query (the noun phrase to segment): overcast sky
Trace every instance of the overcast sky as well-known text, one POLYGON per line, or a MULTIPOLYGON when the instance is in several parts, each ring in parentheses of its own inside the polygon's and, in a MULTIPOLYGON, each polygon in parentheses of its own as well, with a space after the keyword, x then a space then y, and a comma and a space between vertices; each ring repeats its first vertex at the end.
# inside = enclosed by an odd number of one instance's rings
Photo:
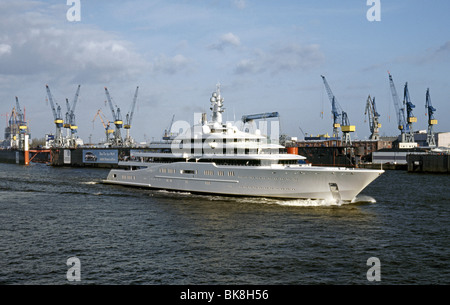
POLYGON ((331 106, 320 75, 325 75, 340 105, 348 114, 350 121, 357 128, 351 138, 366 139, 370 133, 364 112, 368 95, 375 96, 382 123, 381 135, 398 135, 397 123, 388 80, 388 70, 392 74, 401 99, 407 81, 417 120, 414 130, 426 129, 425 93, 429 87, 437 121, 436 131, 450 131, 450 17, 450 0, 381 0, 380 21, 369 22, 366 12, 371 9, 366 0, 337 1, 333 0, 277 0, 173 0, 151 1, 80 0, 80 21, 68 21, 67 12, 73 7, 64 0, 37 1, 31 0, 0 1, 0 96, 1 130, 6 126, 6 114, 11 112, 17 95, 25 113, 34 139, 55 131, 51 108, 46 95, 45 84, 49 86, 57 103, 66 111, 65 99, 73 100, 77 85, 81 85, 79 101, 75 112, 80 136, 87 142, 91 134, 93 142, 105 137, 100 120, 92 121, 99 108, 112 121, 104 90, 105 85, 124 118, 130 107, 136 87, 140 87, 131 133, 137 141, 159 139, 172 118, 193 122, 193 112, 209 112, 209 98, 219 82, 225 102, 224 120, 233 121, 246 114, 279 111, 282 133, 303 138, 302 131, 308 134, 332 134, 331 106))

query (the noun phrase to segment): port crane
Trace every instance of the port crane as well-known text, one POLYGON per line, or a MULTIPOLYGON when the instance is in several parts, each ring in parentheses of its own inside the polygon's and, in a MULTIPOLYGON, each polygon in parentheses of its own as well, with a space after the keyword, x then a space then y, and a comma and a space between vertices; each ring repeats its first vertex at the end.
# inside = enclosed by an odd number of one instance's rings
POLYGON ((408 127, 408 131, 406 134, 406 142, 410 142, 411 143, 415 142, 414 140, 413 123, 417 122, 417 118, 413 115, 413 108, 415 108, 415 106, 411 101, 408 89, 408 84, 406 81, 404 88, 404 96, 403 105, 406 106, 407 122, 408 127))
POLYGON ((26 122, 24 112, 22 112, 17 95, 15 98, 16 104, 13 108, 8 121, 8 114, 6 115, 8 124, 7 128, 5 130, 5 139, 9 139, 9 146, 13 148, 23 149, 24 142, 28 127, 26 122))
POLYGON ((120 108, 116 106, 116 112, 114 109, 108 89, 105 86, 105 91, 107 98, 112 114, 114 121, 115 128, 114 132, 114 136, 112 140, 112 144, 115 146, 123 146, 123 140, 121 136, 121 131, 119 130, 123 127, 123 123, 120 111, 120 108))
POLYGON ((379 140, 379 128, 381 128, 381 124, 379 122, 379 118, 380 116, 376 109, 375 97, 371 98, 369 94, 366 104, 365 113, 368 117, 369 121, 369 126, 371 134, 370 136, 370 140, 379 140))
POLYGON ((131 137, 130 134, 131 125, 133 117, 135 107, 137 99, 139 86, 137 86, 134 96, 130 111, 127 113, 126 118, 126 122, 124 125, 124 129, 126 129, 126 137, 124 142, 125 144, 125 146, 129 147, 133 145, 134 141, 131 137))
POLYGON ((343 135, 341 143, 347 145, 351 145, 351 141, 350 132, 355 132, 355 126, 350 124, 347 113, 343 111, 331 89, 325 77, 326 76, 321 75, 329 98, 332 105, 333 125, 333 137, 337 139, 339 138, 339 134, 338 129, 341 128, 343 135), (341 121, 338 120, 341 119, 341 121))
POLYGON ((53 144, 54 147, 63 147, 64 145, 61 128, 63 127, 64 123, 64 121, 61 114, 61 108, 56 102, 56 109, 55 107, 55 103, 49 87, 47 84, 46 87, 49 102, 50 101, 51 106, 54 118, 54 122, 56 127, 56 132, 53 144))
POLYGON ((69 147, 75 147, 76 145, 76 135, 78 127, 76 123, 75 116, 74 112, 76 107, 79 95, 80 88, 79 84, 73 101, 72 106, 67 98, 66 99, 66 105, 67 109, 66 116, 66 120, 63 126, 65 128, 71 129, 70 130, 69 147))
POLYGON ((168 126, 165 130, 162 138, 164 139, 162 140, 170 140, 173 135, 171 131, 172 126, 174 122, 175 114, 172 117, 172 118, 169 125, 168 126))
POLYGON ((437 124, 437 119, 435 119, 434 114, 436 110, 432 105, 429 90, 429 88, 427 88, 426 95, 426 103, 425 108, 427 109, 428 121, 427 139, 427 143, 429 147, 435 147, 436 145, 435 136, 433 128, 433 126, 437 124))
POLYGON ((404 108, 400 108, 401 106, 394 82, 391 74, 388 71, 390 86, 391 92, 395 109, 397 118, 398 128, 400 130, 401 134, 401 142, 406 142, 406 132, 410 133, 409 132, 409 127, 406 123, 404 108))
POLYGON ((6 130, 5 128, 5 138, 9 140, 9 143, 8 143, 11 148, 16 148, 18 147, 17 142, 17 134, 19 133, 17 121, 17 116, 16 109, 17 108, 13 107, 8 121, 8 114, 6 114, 6 118, 8 122, 8 126, 6 130), (9 131, 9 135, 6 134, 9 131))
POLYGON ((110 123, 112 123, 108 121, 105 116, 102 112, 101 109, 99 109, 94 117, 94 118, 92 121, 94 125, 94 123, 97 117, 99 117, 105 130, 106 140, 105 142, 109 144, 110 144, 110 136, 113 132, 114 134, 114 130, 110 128, 110 123))
POLYGON ((25 120, 25 116, 21 109, 17 95, 15 98, 16 100, 16 108, 15 112, 17 117, 16 116, 16 121, 18 125, 20 134, 24 134, 26 133, 28 128, 25 120))

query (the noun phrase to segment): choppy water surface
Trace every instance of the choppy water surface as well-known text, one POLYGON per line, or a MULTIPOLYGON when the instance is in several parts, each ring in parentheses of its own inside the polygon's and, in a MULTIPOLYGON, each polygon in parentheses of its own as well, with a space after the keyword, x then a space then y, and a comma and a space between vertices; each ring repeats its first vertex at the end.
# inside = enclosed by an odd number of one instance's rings
POLYGON ((75 256, 81 261, 81 284, 290 284, 373 284, 367 280, 367 261, 371 256, 380 259, 381 284, 450 284, 449 194, 450 176, 410 174, 402 171, 388 171, 367 188, 354 203, 346 204, 307 200, 284 201, 268 199, 207 196, 121 187, 101 184, 109 171, 100 169, 54 168, 43 165, 21 166, 0 164, 0 284, 67 284, 67 259, 75 256))

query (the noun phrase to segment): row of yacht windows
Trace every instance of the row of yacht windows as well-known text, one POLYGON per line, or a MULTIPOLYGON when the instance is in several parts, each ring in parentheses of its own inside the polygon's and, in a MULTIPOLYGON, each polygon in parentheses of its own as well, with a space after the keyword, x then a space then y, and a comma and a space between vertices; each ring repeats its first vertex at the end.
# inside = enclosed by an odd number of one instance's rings
MULTIPOLYGON (((235 175, 234 171, 217 171, 217 175, 220 176, 235 176, 235 175)), ((171 168, 160 168, 159 171, 159 173, 163 173, 164 174, 168 173, 168 174, 172 173, 172 174, 176 173, 176 170, 171 168)), ((199 172, 196 170, 180 170, 180 174, 196 174, 199 172)), ((211 170, 204 170, 203 173, 203 175, 208 176, 213 176, 215 175, 215 171, 211 170)))
POLYGON ((285 151, 283 149, 275 148, 270 149, 268 148, 263 149, 255 147, 253 148, 246 148, 226 147, 222 146, 218 147, 202 146, 182 145, 184 146, 177 146, 173 148, 166 148, 154 149, 150 152, 157 153, 174 153, 179 154, 188 153, 198 155, 208 154, 215 155, 223 155, 262 154, 285 154, 285 151))
MULTIPOLYGON (((300 163, 298 160, 271 160, 249 159, 231 159, 209 158, 204 158, 198 159, 193 158, 186 160, 190 162, 213 163, 217 165, 234 166, 269 166, 273 164, 288 165, 292 165, 300 163)), ((155 158, 152 157, 148 158, 144 158, 143 162, 160 163, 167 163, 186 162, 185 158, 155 158)))
POLYGON ((235 138, 217 139, 217 140, 213 138, 205 138, 203 139, 190 139, 180 140, 182 145, 183 144, 187 144, 192 143, 190 144, 199 143, 211 142, 226 143, 240 143, 245 142, 260 143, 261 139, 259 138, 235 138))
POLYGON ((277 154, 281 152, 277 149, 266 149, 262 150, 257 148, 246 148, 220 147, 216 148, 212 147, 197 147, 187 146, 189 147, 177 148, 172 151, 165 150, 160 152, 169 153, 173 152, 178 153, 187 153, 200 155, 203 154, 213 154, 211 155, 218 154, 228 155, 257 154, 277 154))

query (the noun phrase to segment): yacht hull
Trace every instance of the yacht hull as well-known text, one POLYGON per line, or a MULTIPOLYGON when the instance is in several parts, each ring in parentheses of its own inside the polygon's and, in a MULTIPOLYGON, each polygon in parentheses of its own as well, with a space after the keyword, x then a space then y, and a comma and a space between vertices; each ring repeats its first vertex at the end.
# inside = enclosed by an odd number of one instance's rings
MULTIPOLYGON (((112 169, 104 183, 187 192, 203 193, 225 195, 296 199, 314 199, 344 201, 351 201, 369 184, 384 172, 383 170, 356 169, 324 167, 296 166, 219 166, 213 163, 197 163, 187 162, 146 164, 135 162, 134 167, 139 169, 132 170, 112 169)), ((133 165, 128 161, 127 165, 131 169, 133 165)))

